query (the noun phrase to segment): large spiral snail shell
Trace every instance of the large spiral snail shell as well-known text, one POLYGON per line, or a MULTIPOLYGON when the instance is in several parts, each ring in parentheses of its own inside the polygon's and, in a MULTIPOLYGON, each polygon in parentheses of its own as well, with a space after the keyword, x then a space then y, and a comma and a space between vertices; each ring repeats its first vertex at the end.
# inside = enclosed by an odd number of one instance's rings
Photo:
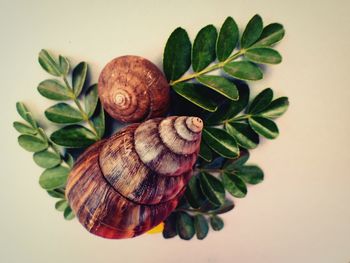
POLYGON ((169 104, 170 88, 162 72, 151 62, 141 57, 128 55, 116 58, 109 62, 104 68, 99 76, 98 85, 98 91, 101 102, 105 110, 114 118, 123 122, 136 122, 147 119, 164 116, 168 108, 169 104))
POLYGON ((78 159, 69 176, 66 188, 66 195, 70 205, 80 222, 88 231, 101 237, 118 239, 137 236, 151 229, 166 219, 176 207, 184 191, 185 186, 192 174, 192 168, 196 160, 199 149, 203 124, 199 118, 193 117, 173 117, 151 119, 141 124, 133 124, 123 129, 108 139, 99 141, 86 150, 78 159))

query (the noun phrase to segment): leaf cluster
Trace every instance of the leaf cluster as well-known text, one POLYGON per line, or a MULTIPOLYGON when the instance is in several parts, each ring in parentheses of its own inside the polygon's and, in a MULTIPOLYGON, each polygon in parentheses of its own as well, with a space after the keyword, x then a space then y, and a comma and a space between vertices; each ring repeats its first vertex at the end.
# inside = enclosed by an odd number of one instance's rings
POLYGON ((69 153, 62 155, 60 151, 45 133, 26 106, 19 101, 16 105, 17 112, 22 117, 23 121, 21 122, 15 121, 13 124, 14 128, 20 133, 18 140, 19 145, 26 150, 33 153, 33 161, 39 166, 45 169, 41 174, 39 178, 39 183, 41 187, 47 191, 50 196, 61 199, 55 205, 56 209, 63 212, 64 216, 67 220, 74 218, 74 215, 65 198, 65 187, 68 175, 74 163, 73 158, 69 153))
POLYGON ((50 137, 53 142, 59 145, 69 148, 84 148, 92 144, 102 138, 105 130, 105 120, 104 111, 98 99, 97 84, 87 85, 88 66, 86 62, 81 62, 72 69, 71 76, 71 84, 68 80, 70 72, 70 64, 67 58, 60 55, 57 60, 50 54, 46 50, 42 50, 39 54, 39 62, 43 69, 53 76, 59 77, 62 79, 48 79, 41 82, 38 86, 38 90, 41 95, 51 100, 61 101, 45 110, 45 116, 53 123, 67 125, 52 133, 50 137))

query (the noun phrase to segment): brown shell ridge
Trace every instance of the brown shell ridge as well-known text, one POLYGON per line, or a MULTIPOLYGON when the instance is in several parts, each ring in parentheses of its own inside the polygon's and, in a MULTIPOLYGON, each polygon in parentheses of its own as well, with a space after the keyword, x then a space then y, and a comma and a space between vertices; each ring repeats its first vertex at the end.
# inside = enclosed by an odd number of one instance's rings
MULTIPOLYGON (((160 142, 161 142, 165 149, 158 155, 160 156, 164 156, 165 154, 169 154, 175 156, 176 160, 180 160, 184 158, 192 158, 198 154, 195 152, 191 154, 179 154, 172 151, 164 142, 160 135, 159 130, 159 126, 162 119, 163 118, 156 118, 150 120, 156 121, 157 129, 156 135, 160 142)), ((180 176, 184 173, 189 171, 193 168, 191 167, 190 167, 186 170, 185 170, 180 174, 175 175, 163 174, 159 172, 154 170, 149 164, 145 163, 142 163, 151 170, 163 176, 180 176)), ((133 133, 134 140, 133 141, 133 145, 134 149, 136 149, 135 144, 135 136, 136 128, 133 133)), ((138 155, 140 160, 142 161, 141 157, 140 157, 138 152, 136 150, 137 155, 138 155)), ((148 163, 155 163, 152 161, 148 163)))

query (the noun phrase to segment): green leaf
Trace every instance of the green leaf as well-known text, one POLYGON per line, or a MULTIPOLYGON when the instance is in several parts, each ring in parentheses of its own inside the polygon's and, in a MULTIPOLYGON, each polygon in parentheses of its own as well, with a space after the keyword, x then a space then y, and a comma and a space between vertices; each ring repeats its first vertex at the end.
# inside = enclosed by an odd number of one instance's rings
POLYGON ((69 72, 70 68, 70 65, 68 59, 66 57, 59 55, 59 64, 61 72, 65 77, 69 72))
POLYGON ((61 69, 59 65, 55 60, 46 50, 42 49, 39 54, 39 63, 45 71, 46 71, 50 74, 57 77, 62 75, 61 69))
POLYGON ((86 79, 87 72, 88 66, 86 62, 80 62, 74 69, 72 74, 72 78, 73 90, 76 97, 78 97, 82 90, 86 79))
POLYGON ((26 118, 28 122, 34 129, 38 129, 38 125, 37 123, 32 116, 33 115, 29 112, 26 113, 26 118))
POLYGON ((259 116, 262 116, 268 118, 276 118, 284 114, 287 110, 289 106, 289 102, 287 97, 281 97, 277 99, 272 101, 269 106, 259 113, 259 116))
POLYGON ((215 215, 211 217, 210 218, 210 222, 211 226, 214 231, 219 231, 224 227, 224 223, 222 219, 219 217, 215 215))
POLYGON ((225 213, 232 210, 234 207, 234 203, 230 200, 226 199, 223 205, 217 209, 211 211, 216 214, 220 214, 225 213))
POLYGON ((50 79, 49 80, 45 80, 39 84, 38 88, 37 88, 39 93, 43 96, 49 99, 54 100, 61 100, 63 101, 72 99, 72 95, 70 90, 64 85, 59 82, 58 80, 50 79))
POLYGON ((253 130, 266 138, 271 139, 275 139, 278 135, 279 133, 278 128, 274 122, 273 121, 263 117, 254 116, 256 117, 253 117, 249 118, 249 123, 253 130))
POLYGON ((71 148, 76 148, 87 147, 97 141, 96 137, 91 131, 84 127, 80 125, 70 125, 62 128, 52 133, 50 137, 53 142, 59 145, 71 148))
POLYGON ((203 193, 208 199, 212 204, 220 206, 224 203, 225 199, 225 192, 224 187, 220 180, 209 174, 204 172, 199 175, 199 177, 201 189, 203 193))
POLYGON ((29 112, 27 108, 24 104, 25 103, 19 102, 17 102, 16 105, 16 109, 18 113, 24 120, 28 122, 27 113, 29 113, 29 112))
POLYGON ((56 166, 61 163, 61 158, 59 154, 46 150, 44 151, 38 152, 33 155, 34 162, 39 166, 43 168, 51 168, 56 166))
POLYGON ((19 133, 24 134, 34 135, 38 133, 37 132, 36 129, 33 128, 27 125, 20 122, 15 121, 13 124, 13 126, 19 133))
POLYGON ((68 207, 68 204, 66 200, 61 200, 57 201, 55 205, 55 209, 62 212, 68 207))
POLYGON ((165 47, 164 51, 163 62, 163 66, 164 72, 169 82, 170 80, 176 80, 182 76, 189 68, 191 64, 191 43, 187 33, 185 30, 179 27, 173 31, 168 40, 165 47))
POLYGON ((93 123, 97 132, 98 137, 101 138, 102 138, 105 132, 105 119, 104 110, 102 105, 100 102, 100 105, 98 109, 95 113, 91 120, 92 120, 93 123))
POLYGON ((252 102, 249 108, 248 113, 251 114, 255 114, 260 112, 267 108, 270 104, 272 100, 273 96, 273 93, 272 89, 268 88, 266 89, 265 89, 256 96, 252 102))
POLYGON ((195 234, 194 221, 192 217, 186 213, 182 212, 178 212, 180 213, 177 213, 177 221, 176 223, 178 235, 179 235, 181 239, 188 240, 190 240, 194 235, 195 234))
POLYGON ((248 166, 243 166, 237 169, 238 170, 234 173, 239 177, 245 182, 251 184, 257 184, 263 181, 264 177, 264 173, 263 172, 259 167, 251 165, 246 165, 248 166))
POLYGON ((93 84, 95 85, 90 86, 88 90, 86 91, 84 99, 85 110, 89 118, 90 117, 91 117, 95 111, 98 101, 98 95, 97 84, 93 84))
POLYGON ((209 116, 206 120, 206 124, 210 125, 217 124, 221 124, 221 123, 234 117, 240 112, 248 105, 249 99, 249 87, 245 85, 241 85, 237 86, 239 94, 239 98, 238 101, 233 101, 231 100, 226 102, 219 107, 217 111, 209 115, 209 116))
POLYGON ((177 235, 176 222, 176 217, 177 217, 176 213, 171 213, 169 217, 165 220, 164 224, 164 228, 162 233, 164 238, 167 239, 174 237, 177 235))
POLYGON ((64 189, 58 188, 59 189, 47 190, 47 192, 51 197, 56 198, 63 198, 64 200, 65 196, 65 192, 64 189))
POLYGON ((249 158, 249 152, 246 150, 241 150, 240 153, 239 157, 235 159, 228 159, 225 163, 223 167, 225 170, 229 171, 233 171, 237 169, 245 164, 249 158))
POLYGON ((196 232, 197 239, 201 240, 205 238, 207 236, 209 229, 208 223, 204 216, 200 214, 199 214, 194 217, 194 225, 196 232))
POLYGON ((191 207, 195 208, 199 208, 205 203, 206 199, 206 198, 203 194, 202 190, 201 189, 199 180, 197 176, 193 176, 187 185, 185 193, 186 198, 191 207))
POLYGON ((256 148, 259 143, 259 136, 252 130, 248 124, 244 123, 227 123, 225 126, 227 132, 235 138, 238 144, 244 148, 248 149, 252 149, 256 148))
POLYGON ((231 100, 238 100, 239 96, 237 87, 236 86, 233 82, 228 79, 224 77, 218 76, 203 75, 198 77, 197 76, 196 80, 207 87, 215 91, 231 100))
POLYGON ((60 166, 55 166, 57 167, 50 168, 45 170, 41 175, 39 179, 39 183, 41 187, 47 190, 53 190, 53 189, 65 186, 68 175, 70 170, 66 167, 60 166))
POLYGON ((277 64, 281 62, 282 60, 282 58, 280 54, 276 50, 269 48, 251 48, 253 49, 248 49, 245 53, 245 57, 249 59, 249 60, 257 63, 270 64, 277 64))
POLYGON ((241 48, 247 48, 254 44, 260 37, 262 33, 263 29, 263 23, 262 19, 259 15, 255 15, 248 23, 243 33, 241 40, 241 48))
POLYGON ((194 72, 198 72, 202 70, 207 67, 210 63, 214 61, 216 57, 216 53, 215 49, 217 37, 217 32, 216 28, 212 25, 208 25, 200 30, 195 39, 192 52, 192 65, 194 72))
POLYGON ((64 157, 64 161, 67 163, 70 168, 72 168, 74 164, 74 159, 72 155, 67 152, 66 152, 64 157))
POLYGON ((232 17, 227 17, 220 30, 220 31, 216 47, 216 51, 217 55, 219 61, 223 61, 227 59, 230 55, 236 46, 238 41, 239 36, 239 32, 238 27, 236 23, 232 17))
POLYGON ((173 86, 173 90, 178 94, 191 102, 196 105, 208 111, 212 112, 216 111, 217 107, 217 105, 213 100, 206 96, 206 94, 202 91, 201 93, 201 89, 203 89, 203 86, 192 83, 179 83, 173 86))
POLYGON ((246 61, 235 61, 237 62, 233 62, 226 64, 223 68, 223 70, 228 74, 235 78, 245 80, 259 80, 263 78, 263 74, 261 70, 258 66, 253 63, 246 61))
POLYGON ((71 207, 68 206, 64 211, 64 217, 66 220, 70 220, 74 219, 75 216, 73 211, 72 211, 71 207))
POLYGON ((213 157, 212 151, 211 150, 207 144, 202 140, 200 146, 199 156, 203 159, 208 162, 211 162, 213 157))
POLYGON ((46 149, 48 146, 47 142, 46 142, 39 138, 34 136, 25 134, 26 135, 20 135, 18 138, 18 142, 21 147, 28 151, 33 152, 38 152, 46 149))
POLYGON ((239 155, 239 149, 235 140, 231 135, 224 130, 216 128, 205 128, 203 131, 203 137, 208 146, 220 155, 227 158, 234 158, 239 155))
POLYGON ((51 121, 57 123, 75 123, 85 120, 80 112, 80 111, 65 103, 59 103, 57 104, 52 106, 45 111, 45 116, 51 121))
POLYGON ((263 29, 263 31, 259 39, 254 45, 254 47, 257 46, 271 46, 276 43, 280 41, 284 36, 285 35, 285 31, 282 24, 277 23, 273 23, 268 25, 263 29))
POLYGON ((240 178, 233 174, 230 174, 226 172, 224 172, 222 176, 222 181, 226 190, 232 195, 235 197, 240 198, 242 198, 246 196, 247 192, 247 188, 244 182, 240 178))

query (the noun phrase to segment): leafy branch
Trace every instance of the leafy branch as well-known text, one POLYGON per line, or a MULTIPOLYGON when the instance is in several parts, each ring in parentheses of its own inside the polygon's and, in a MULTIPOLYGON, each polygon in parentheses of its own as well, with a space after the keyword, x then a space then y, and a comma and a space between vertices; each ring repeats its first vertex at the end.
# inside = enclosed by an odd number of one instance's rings
POLYGON ((56 209, 63 212, 65 219, 69 220, 74 218, 74 214, 69 206, 65 196, 65 187, 67 178, 74 162, 73 157, 68 153, 62 154, 58 147, 53 143, 44 131, 33 117, 33 116, 26 106, 19 101, 16 105, 17 112, 23 119, 25 123, 17 121, 13 123, 14 128, 21 134, 18 138, 18 142, 21 147, 30 152, 33 152, 33 161, 39 166, 45 169, 43 173, 40 175, 39 182, 40 186, 46 190, 50 196, 61 199, 55 205, 56 209))
POLYGON ((51 79, 45 80, 38 85, 38 90, 41 95, 49 99, 59 101, 71 101, 77 107, 73 107, 69 104, 61 102, 52 106, 45 111, 46 117, 52 122, 60 124, 73 124, 64 127, 54 132, 51 136, 52 141, 59 145, 71 148, 77 148, 86 147, 99 140, 103 137, 105 127, 104 112, 101 104, 98 108, 98 96, 96 84, 89 86, 83 93, 87 76, 88 66, 86 62, 81 62, 72 70, 72 84, 70 84, 67 78, 70 71, 70 67, 68 59, 60 55, 57 62, 46 50, 42 50, 39 54, 39 62, 43 69, 47 71, 51 75, 62 78, 63 82, 56 79, 51 79), (84 92, 84 108, 81 104, 79 97, 83 94, 84 92), (84 126, 75 124, 85 122, 90 129, 84 126))
POLYGON ((238 27, 233 18, 228 17, 223 24, 218 35, 216 28, 212 24, 201 29, 194 40, 193 48, 185 29, 177 28, 171 35, 168 40, 164 51, 163 64, 164 71, 172 88, 177 94, 204 111, 198 113, 204 120, 204 129, 202 135, 202 141, 198 160, 194 171, 194 175, 187 186, 184 199, 166 221, 162 236, 169 238, 178 235, 182 239, 189 240, 196 234, 198 239, 204 239, 208 233, 210 224, 213 230, 221 230, 225 224, 218 214, 230 211, 234 206, 232 201, 226 197, 227 192, 234 198, 244 198, 248 191, 247 184, 254 185, 263 181, 264 173, 258 166, 245 164, 250 156, 248 150, 256 148, 260 141, 260 136, 270 139, 275 139, 279 133, 278 127, 273 120, 285 113, 289 105, 288 98, 282 97, 273 100, 273 91, 269 88, 264 90, 249 103, 250 92, 248 85, 241 81, 255 81, 263 78, 263 72, 258 64, 277 64, 282 61, 282 57, 272 46, 281 40, 285 33, 282 24, 274 23, 264 27, 260 15, 255 15, 248 23, 239 42, 239 34, 238 27), (222 69, 224 74, 214 75, 207 74, 222 69), (188 71, 192 65, 192 73, 188 71))

